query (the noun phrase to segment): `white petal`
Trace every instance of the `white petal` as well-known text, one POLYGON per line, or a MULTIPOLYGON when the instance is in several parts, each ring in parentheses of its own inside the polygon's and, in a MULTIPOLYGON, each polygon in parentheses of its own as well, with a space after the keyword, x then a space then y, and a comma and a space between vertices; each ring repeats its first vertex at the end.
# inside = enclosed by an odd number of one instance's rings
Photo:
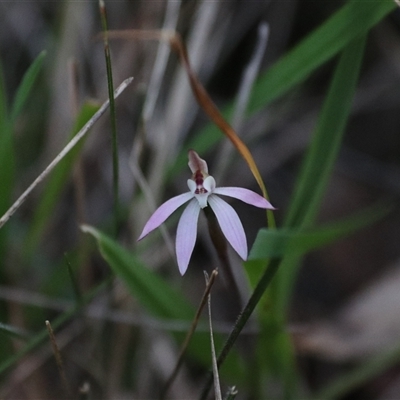
POLYGON ((191 193, 194 194, 196 190, 197 186, 195 181, 191 179, 188 179, 187 182, 188 187, 191 193))
POLYGON ((208 200, 209 206, 213 209, 222 231, 230 244, 243 260, 247 260, 247 243, 245 233, 241 222, 235 210, 227 203, 225 201, 214 195, 210 195, 208 200))
POLYGON ((197 200, 200 207, 200 208, 204 209, 203 208, 207 207, 207 202, 209 195, 209 193, 202 193, 198 194, 195 194, 194 196, 197 200))
POLYGON ((211 176, 209 176, 205 178, 203 184, 204 189, 205 189, 211 194, 214 190, 216 186, 215 179, 211 176))
POLYGON ((274 210, 275 209, 265 198, 254 192, 250 190, 244 188, 236 187, 218 187, 214 189, 214 193, 217 194, 232 197, 259 208, 270 209, 274 210))
POLYGON ((150 218, 147 222, 140 236, 137 240, 139 241, 152 231, 157 228, 178 208, 193 197, 192 193, 188 192, 174 197, 170 199, 164 203, 152 214, 150 218))
POLYGON ((197 235, 197 225, 200 208, 196 199, 193 199, 185 209, 179 221, 177 230, 176 241, 176 253, 179 270, 182 276, 186 272, 194 247, 197 235))

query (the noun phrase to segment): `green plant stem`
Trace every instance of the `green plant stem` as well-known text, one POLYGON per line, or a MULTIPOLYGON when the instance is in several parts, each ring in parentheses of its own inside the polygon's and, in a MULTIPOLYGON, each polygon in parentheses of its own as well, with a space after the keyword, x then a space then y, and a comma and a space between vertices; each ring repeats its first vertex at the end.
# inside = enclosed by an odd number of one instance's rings
MULTIPOLYGON (((282 260, 281 258, 275 258, 270 260, 270 262, 255 289, 247 304, 239 316, 227 340, 226 341, 222 350, 218 357, 217 362, 219 368, 221 367, 227 356, 232 348, 243 328, 247 322, 276 273, 282 260)), ((210 374, 206 383, 200 398, 202 400, 206 399, 213 382, 213 376, 210 374)))
POLYGON ((114 235, 117 235, 119 216, 119 172, 117 131, 116 122, 116 114, 114 97, 113 95, 114 91, 113 82, 112 67, 108 37, 108 27, 106 11, 104 1, 99 0, 99 4, 101 20, 103 31, 104 50, 105 54, 107 76, 108 90, 110 105, 111 130, 112 142, 112 153, 113 175, 114 223, 114 235))

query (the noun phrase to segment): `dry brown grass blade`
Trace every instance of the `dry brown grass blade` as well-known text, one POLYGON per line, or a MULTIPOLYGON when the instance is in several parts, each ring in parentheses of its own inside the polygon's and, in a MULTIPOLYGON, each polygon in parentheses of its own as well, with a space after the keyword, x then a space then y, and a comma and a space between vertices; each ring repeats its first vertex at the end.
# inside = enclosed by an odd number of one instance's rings
POLYGON ((165 398, 169 389, 176 378, 183 361, 183 358, 185 354, 190 341, 194 333, 198 323, 202 311, 206 303, 212 287, 218 274, 217 269, 214 269, 211 274, 206 286, 205 290, 194 318, 190 328, 181 347, 181 349, 174 369, 170 377, 165 384, 160 397, 161 399, 165 398))
POLYGON ((56 362, 61 379, 66 394, 67 394, 66 398, 72 398, 72 391, 66 376, 64 367, 60 351, 56 341, 54 333, 50 323, 47 319, 45 322, 48 331, 53 352, 56 362))

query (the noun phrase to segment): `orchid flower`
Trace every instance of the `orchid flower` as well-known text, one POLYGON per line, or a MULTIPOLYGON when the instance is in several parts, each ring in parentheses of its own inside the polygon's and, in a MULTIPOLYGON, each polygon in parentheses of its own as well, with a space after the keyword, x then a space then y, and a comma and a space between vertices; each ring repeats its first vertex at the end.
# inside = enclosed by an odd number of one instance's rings
POLYGON ((248 255, 246 236, 241 222, 236 212, 228 203, 221 199, 218 194, 235 198, 259 208, 270 209, 275 209, 265 198, 250 190, 238 187, 216 187, 215 179, 209 174, 207 163, 193 150, 189 150, 189 166, 192 172, 192 178, 187 181, 189 192, 173 197, 161 205, 152 215, 146 224, 138 240, 142 239, 159 226, 175 211, 184 203, 189 202, 180 219, 178 225, 176 239, 176 253, 179 270, 182 276, 186 271, 194 248, 197 235, 197 224, 200 211, 209 205, 213 211, 224 235, 233 248, 244 261, 248 255))

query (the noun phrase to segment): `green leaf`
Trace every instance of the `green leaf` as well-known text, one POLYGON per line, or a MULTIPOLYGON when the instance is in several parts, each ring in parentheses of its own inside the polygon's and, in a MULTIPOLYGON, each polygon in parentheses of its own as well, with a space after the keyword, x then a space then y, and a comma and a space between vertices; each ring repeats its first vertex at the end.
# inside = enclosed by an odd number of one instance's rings
MULTIPOLYGON (((257 81, 250 96, 248 108, 248 113, 253 114, 285 94, 306 79, 314 71, 341 51, 354 39, 366 33, 390 12, 396 8, 395 2, 391 0, 371 1, 364 1, 354 0, 345 5, 318 28, 313 31, 297 45, 269 68, 257 81)), ((213 124, 209 124, 200 131, 188 145, 187 148, 192 148, 203 154, 224 137, 213 124)), ((168 172, 168 176, 175 176, 176 172, 183 168, 186 163, 186 150, 175 161, 168 172)), ((230 105, 224 109, 224 115, 229 120, 234 106, 230 105)))
POLYGON ((313 229, 301 230, 297 230, 292 228, 272 229, 261 229, 258 234, 249 255, 249 260, 266 259, 296 255, 298 256, 303 255, 313 250, 320 248, 340 239, 342 239, 371 224, 377 221, 387 214, 390 209, 386 206, 374 206, 360 212, 346 219, 313 229))
POLYGON ((42 67, 43 62, 46 55, 46 51, 42 51, 31 65, 25 74, 17 90, 11 111, 11 120, 13 124, 22 110, 30 94, 36 79, 42 67))
MULTIPOLYGON (((24 256, 29 257, 35 249, 42 235, 48 220, 52 217, 55 206, 61 194, 62 190, 68 182, 68 177, 79 154, 85 142, 86 137, 78 143, 55 168, 50 177, 49 181, 45 187, 42 196, 29 225, 29 229, 25 240, 24 249, 24 256)), ((82 128, 99 109, 99 105, 91 101, 84 103, 77 117, 73 128, 70 135, 69 140, 82 128)))
POLYGON ((145 267, 137 257, 123 248, 114 241, 94 228, 85 225, 81 228, 85 233, 90 233, 97 241, 101 254, 113 270, 125 283, 135 297, 152 315, 163 318, 172 318, 184 320, 190 320, 194 315, 194 308, 190 306, 187 300, 181 296, 168 284, 160 277, 149 269, 145 267))

